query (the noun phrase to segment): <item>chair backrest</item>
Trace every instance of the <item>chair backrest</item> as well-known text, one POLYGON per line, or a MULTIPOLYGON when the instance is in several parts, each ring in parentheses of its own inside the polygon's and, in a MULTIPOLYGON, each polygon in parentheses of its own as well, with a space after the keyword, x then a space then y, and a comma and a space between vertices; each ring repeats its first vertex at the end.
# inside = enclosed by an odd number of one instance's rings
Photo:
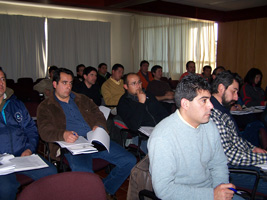
POLYGON ((12 89, 14 88, 15 83, 13 79, 6 79, 6 86, 12 89))
POLYGON ((37 199, 40 200, 59 200, 57 199, 71 200, 75 199, 80 200, 106 200, 106 195, 103 182, 97 175, 92 173, 86 172, 65 172, 45 177, 38 180, 29 185, 18 195, 17 200, 37 199))
POLYGON ((152 184, 151 176, 149 172, 149 159, 147 154, 142 160, 138 162, 132 170, 131 173, 130 177, 128 190, 127 195, 127 200, 138 200, 139 198, 139 191, 146 189, 146 190, 153 191, 152 184))

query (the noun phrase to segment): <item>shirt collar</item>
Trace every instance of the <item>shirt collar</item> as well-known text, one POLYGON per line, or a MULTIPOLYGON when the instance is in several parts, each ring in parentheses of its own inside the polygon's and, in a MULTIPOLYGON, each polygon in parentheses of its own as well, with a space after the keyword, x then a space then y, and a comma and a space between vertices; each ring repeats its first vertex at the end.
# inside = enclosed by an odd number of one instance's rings
POLYGON ((110 76, 111 82, 112 80, 115 84, 120 85, 120 84, 122 80, 121 78, 119 81, 117 81, 111 77, 110 76))
MULTIPOLYGON (((70 100, 74 100, 75 96, 75 94, 71 92, 70 94, 70 98, 69 103, 70 101, 70 100)), ((63 101, 61 101, 59 100, 55 94, 55 90, 54 92, 54 96, 55 98, 59 103, 63 101)), ((65 103, 65 102, 64 101, 64 103, 65 103)))
POLYGON ((195 129, 198 129, 199 127, 199 126, 196 128, 191 125, 186 121, 184 119, 180 113, 178 109, 177 108, 177 112, 176 112, 179 118, 186 124, 191 127, 195 129))

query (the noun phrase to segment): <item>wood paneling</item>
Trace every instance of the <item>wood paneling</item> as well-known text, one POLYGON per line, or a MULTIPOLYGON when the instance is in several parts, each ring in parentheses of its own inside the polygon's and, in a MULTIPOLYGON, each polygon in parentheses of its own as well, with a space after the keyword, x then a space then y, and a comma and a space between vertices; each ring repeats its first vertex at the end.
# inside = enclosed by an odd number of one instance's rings
POLYGON ((217 66, 221 65, 225 67, 233 72, 237 72, 240 76, 244 78, 248 70, 253 67, 258 68, 262 71, 263 75, 263 79, 262 86, 265 90, 267 83, 267 51, 266 47, 267 41, 267 18, 262 18, 260 19, 248 20, 231 22, 219 23, 218 41, 217 54, 217 66))

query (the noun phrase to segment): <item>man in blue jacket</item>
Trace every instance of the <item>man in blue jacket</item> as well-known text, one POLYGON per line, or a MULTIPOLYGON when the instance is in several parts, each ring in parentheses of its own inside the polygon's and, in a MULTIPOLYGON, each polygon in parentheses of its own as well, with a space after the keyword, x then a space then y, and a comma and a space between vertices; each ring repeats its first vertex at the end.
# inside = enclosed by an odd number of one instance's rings
MULTIPOLYGON (((24 105, 14 94, 13 96, 13 90, 6 87, 6 76, 2 68, 0 66, 0 108, 1 112, 0 119, 0 154, 6 153, 11 154, 17 157, 22 156, 28 156, 36 152, 37 147, 39 138, 36 125, 35 124, 24 105)), ((10 200, 15 199, 18 188, 20 185, 16 178, 16 173, 5 175, 0 175, 0 182, 1 184, 0 189, 0 200, 6 199, 10 200)), ((36 180, 45 176, 57 173, 56 168, 50 163, 46 162, 50 167, 34 170, 16 172, 26 175, 35 180, 36 180)))

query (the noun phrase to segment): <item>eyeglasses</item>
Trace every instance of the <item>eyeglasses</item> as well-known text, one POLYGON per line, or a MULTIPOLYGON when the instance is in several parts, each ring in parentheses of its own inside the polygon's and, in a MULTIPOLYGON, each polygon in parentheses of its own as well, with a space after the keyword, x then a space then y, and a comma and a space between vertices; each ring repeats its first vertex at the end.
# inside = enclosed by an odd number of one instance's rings
POLYGON ((137 81, 127 84, 133 86, 140 85, 143 83, 139 80, 140 81, 135 82, 137 81))

